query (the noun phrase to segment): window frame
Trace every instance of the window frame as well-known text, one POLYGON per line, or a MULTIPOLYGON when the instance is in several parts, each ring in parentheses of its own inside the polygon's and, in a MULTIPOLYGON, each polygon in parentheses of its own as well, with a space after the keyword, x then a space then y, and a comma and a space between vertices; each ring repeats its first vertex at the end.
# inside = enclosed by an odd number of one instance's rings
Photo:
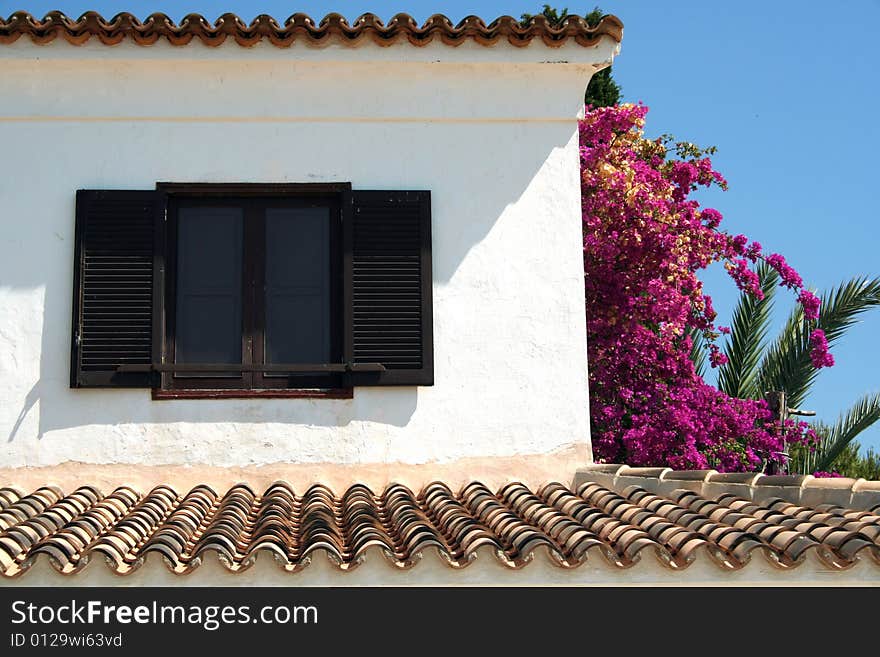
MULTIPOLYGON (((341 201, 343 280, 343 363, 259 366, 261 370, 342 373, 346 389, 336 390, 227 390, 204 389, 171 391, 171 396, 216 397, 229 396, 352 397, 352 387, 434 386, 432 283, 432 228, 431 191, 414 189, 351 189, 350 183, 157 183, 153 189, 86 188, 76 190, 72 306, 70 333, 70 388, 148 388, 156 399, 168 398, 159 386, 162 373, 191 371, 193 363, 180 366, 167 363, 164 343, 167 218, 170 195, 263 194, 338 194, 341 201)), ((204 363, 203 372, 228 371, 229 365, 204 363)), ((243 365, 236 370, 256 371, 254 365, 243 365)))
MULTIPOLYGON (((167 196, 164 229, 166 261, 162 270, 164 295, 155 319, 161 323, 161 363, 174 363, 177 280, 176 274, 178 210, 182 207, 196 207, 215 201, 219 204, 239 205, 243 208, 242 325, 242 363, 255 365, 262 360, 265 346, 265 295, 258 291, 265 286, 265 268, 258 265, 265 262, 265 213, 259 218, 261 212, 270 207, 310 206, 316 201, 330 209, 331 232, 329 265, 331 269, 331 322, 333 352, 331 363, 344 363, 345 318, 343 286, 344 263, 342 225, 343 201, 351 189, 350 183, 166 183, 157 183, 156 189, 167 196)), ((304 397, 352 398, 353 389, 339 372, 289 376, 243 371, 239 377, 221 376, 184 377, 172 372, 162 372, 152 390, 154 399, 196 398, 304 397)))

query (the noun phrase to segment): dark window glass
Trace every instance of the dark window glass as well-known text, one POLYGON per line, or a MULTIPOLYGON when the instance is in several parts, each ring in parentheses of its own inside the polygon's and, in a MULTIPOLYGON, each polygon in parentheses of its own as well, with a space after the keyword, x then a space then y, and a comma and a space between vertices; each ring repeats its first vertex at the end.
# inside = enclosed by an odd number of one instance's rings
POLYGON ((329 209, 325 207, 302 208, 268 208, 265 215, 266 227, 265 293, 266 297, 266 362, 274 364, 299 363, 331 363, 331 311, 330 232, 329 209))
POLYGON ((341 250, 338 199, 322 197, 208 197, 177 200, 171 207, 174 265, 171 273, 174 315, 169 315, 169 344, 175 363, 206 365, 202 371, 186 369, 163 377, 164 387, 217 389, 342 388, 342 374, 319 370, 262 370, 261 366, 342 364, 341 287, 341 250), (223 370, 225 364, 246 366, 223 370))
POLYGON ((176 348, 175 357, 176 363, 242 363, 242 267, 243 213, 241 208, 219 207, 185 207, 179 210, 178 221, 177 252, 176 348))

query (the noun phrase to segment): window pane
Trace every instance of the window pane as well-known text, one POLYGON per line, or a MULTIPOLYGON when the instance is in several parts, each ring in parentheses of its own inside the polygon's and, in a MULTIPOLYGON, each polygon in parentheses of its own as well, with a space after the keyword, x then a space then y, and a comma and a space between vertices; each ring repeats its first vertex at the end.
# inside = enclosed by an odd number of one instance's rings
POLYGON ((266 362, 275 364, 288 363, 328 363, 331 359, 330 300, 330 225, 329 208, 268 208, 266 215, 266 362))
POLYGON ((178 215, 176 336, 176 363, 241 363, 242 315, 242 255, 243 211, 239 208, 205 207, 180 208, 178 215))

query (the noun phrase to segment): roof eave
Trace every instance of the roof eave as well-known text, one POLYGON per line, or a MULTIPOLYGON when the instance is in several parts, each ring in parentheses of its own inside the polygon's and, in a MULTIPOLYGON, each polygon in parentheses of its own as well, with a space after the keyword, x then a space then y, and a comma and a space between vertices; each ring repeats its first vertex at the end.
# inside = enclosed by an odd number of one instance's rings
POLYGON ((525 25, 513 17, 502 16, 487 24, 480 17, 468 16, 455 25, 446 15, 434 14, 420 26, 409 14, 398 13, 386 23, 373 14, 363 14, 351 23, 338 13, 327 14, 319 23, 304 13, 293 14, 282 23, 263 13, 248 23, 235 14, 227 13, 218 17, 213 23, 200 14, 188 14, 178 24, 163 13, 154 13, 142 21, 130 13, 119 13, 108 20, 95 11, 88 11, 75 20, 58 11, 51 11, 40 20, 25 11, 17 11, 5 19, 0 16, 0 45, 13 43, 25 35, 34 43, 43 44, 60 39, 74 45, 82 45, 94 39, 105 45, 115 45, 128 40, 144 47, 163 40, 175 46, 184 46, 196 41, 213 48, 229 41, 244 47, 250 47, 264 41, 282 49, 300 41, 318 47, 333 43, 355 47, 367 44, 382 46, 404 43, 419 47, 435 42, 454 47, 470 42, 483 46, 510 45, 520 49, 537 42, 551 49, 572 43, 586 47, 596 46, 604 36, 620 44, 624 24, 616 17, 608 14, 594 27, 578 16, 570 16, 557 26, 551 26, 544 16, 535 16, 525 25))

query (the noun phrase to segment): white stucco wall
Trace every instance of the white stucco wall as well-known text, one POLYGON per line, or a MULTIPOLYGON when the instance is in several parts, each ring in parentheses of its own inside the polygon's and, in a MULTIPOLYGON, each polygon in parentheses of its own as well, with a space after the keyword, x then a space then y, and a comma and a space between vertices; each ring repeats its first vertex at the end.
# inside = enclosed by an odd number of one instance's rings
POLYGON ((589 443, 576 118, 593 65, 609 62, 616 44, 605 36, 597 47, 450 47, 277 48, 264 44, 247 50, 230 43, 214 50, 195 43, 186 48, 52 44, 40 47, 23 40, 0 48, 0 198, 3 228, 0 238, 0 411, 1 467, 52 465, 64 462, 241 465, 283 462, 402 463, 446 462, 460 458, 538 454, 589 443), (68 384, 75 189, 82 188, 152 189, 157 181, 240 182, 350 181, 355 188, 431 189, 433 202, 435 387, 356 389, 353 400, 200 400, 152 401, 148 390, 70 390, 68 384))

